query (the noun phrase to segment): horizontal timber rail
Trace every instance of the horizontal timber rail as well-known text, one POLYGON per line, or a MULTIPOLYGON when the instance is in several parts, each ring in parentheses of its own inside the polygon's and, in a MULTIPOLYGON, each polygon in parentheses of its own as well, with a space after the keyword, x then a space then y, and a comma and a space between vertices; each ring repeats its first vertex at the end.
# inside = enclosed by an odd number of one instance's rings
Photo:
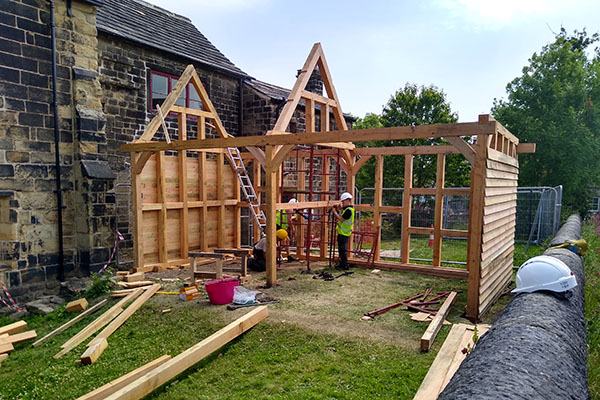
POLYGON ((355 130, 342 130, 305 134, 273 134, 262 136, 234 137, 207 139, 183 140, 174 141, 170 143, 158 142, 138 142, 121 145, 121 150, 129 152, 180 150, 191 150, 195 149, 258 146, 275 145, 290 145, 349 142, 359 142, 375 140, 405 140, 423 138, 437 138, 480 135, 492 133, 496 123, 496 121, 482 124, 478 123, 465 123, 424 125, 412 127, 395 127, 355 130))

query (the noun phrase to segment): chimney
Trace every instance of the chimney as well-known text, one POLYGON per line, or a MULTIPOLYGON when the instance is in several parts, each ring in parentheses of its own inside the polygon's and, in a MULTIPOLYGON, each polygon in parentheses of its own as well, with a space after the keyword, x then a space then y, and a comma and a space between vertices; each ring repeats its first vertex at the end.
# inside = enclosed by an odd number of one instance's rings
MULTIPOLYGON (((323 83, 318 67, 316 67, 313 71, 306 86, 305 90, 309 91, 322 96, 323 94, 323 83)), ((299 69, 296 78, 300 75, 301 71, 299 69)))

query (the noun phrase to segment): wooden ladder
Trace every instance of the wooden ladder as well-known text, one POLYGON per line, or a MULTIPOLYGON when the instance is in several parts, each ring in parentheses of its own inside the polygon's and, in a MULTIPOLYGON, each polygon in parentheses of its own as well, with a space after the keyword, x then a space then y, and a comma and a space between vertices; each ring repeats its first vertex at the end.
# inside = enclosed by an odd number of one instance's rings
POLYGON ((263 232, 266 225, 266 218, 264 213, 260 206, 260 204, 253 185, 249 177, 240 153, 238 148, 234 147, 229 147, 227 149, 230 160, 232 163, 235 171, 240 182, 242 191, 246 199, 250 206, 250 209, 256 222, 263 232))

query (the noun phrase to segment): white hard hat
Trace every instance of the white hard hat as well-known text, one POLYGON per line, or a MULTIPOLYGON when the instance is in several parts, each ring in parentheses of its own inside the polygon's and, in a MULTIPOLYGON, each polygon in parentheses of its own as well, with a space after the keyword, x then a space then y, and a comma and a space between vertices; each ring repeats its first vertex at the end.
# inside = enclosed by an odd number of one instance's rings
POLYGON ((290 203, 298 203, 298 200, 294 198, 292 198, 287 202, 290 203))
POLYGON ((348 199, 352 199, 352 195, 350 193, 347 192, 343 193, 340 197, 340 201, 343 201, 348 199))
POLYGON ((516 288, 511 293, 529 293, 541 290, 547 290, 555 292, 564 292, 577 286, 576 278, 572 272, 565 263, 555 257, 547 256, 537 256, 528 260, 520 266, 517 272, 516 279, 516 288))

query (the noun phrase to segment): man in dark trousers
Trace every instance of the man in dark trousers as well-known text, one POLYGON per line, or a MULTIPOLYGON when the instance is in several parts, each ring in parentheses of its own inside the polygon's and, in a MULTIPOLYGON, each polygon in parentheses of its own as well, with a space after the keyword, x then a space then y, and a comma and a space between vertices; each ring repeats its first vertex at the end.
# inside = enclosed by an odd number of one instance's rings
POLYGON ((349 267, 347 255, 347 247, 349 239, 352 233, 355 214, 355 211, 351 204, 352 196, 350 193, 346 192, 339 197, 342 202, 342 207, 341 216, 336 207, 332 209, 333 214, 337 220, 337 239, 340 262, 336 269, 339 270, 349 270, 349 267))

